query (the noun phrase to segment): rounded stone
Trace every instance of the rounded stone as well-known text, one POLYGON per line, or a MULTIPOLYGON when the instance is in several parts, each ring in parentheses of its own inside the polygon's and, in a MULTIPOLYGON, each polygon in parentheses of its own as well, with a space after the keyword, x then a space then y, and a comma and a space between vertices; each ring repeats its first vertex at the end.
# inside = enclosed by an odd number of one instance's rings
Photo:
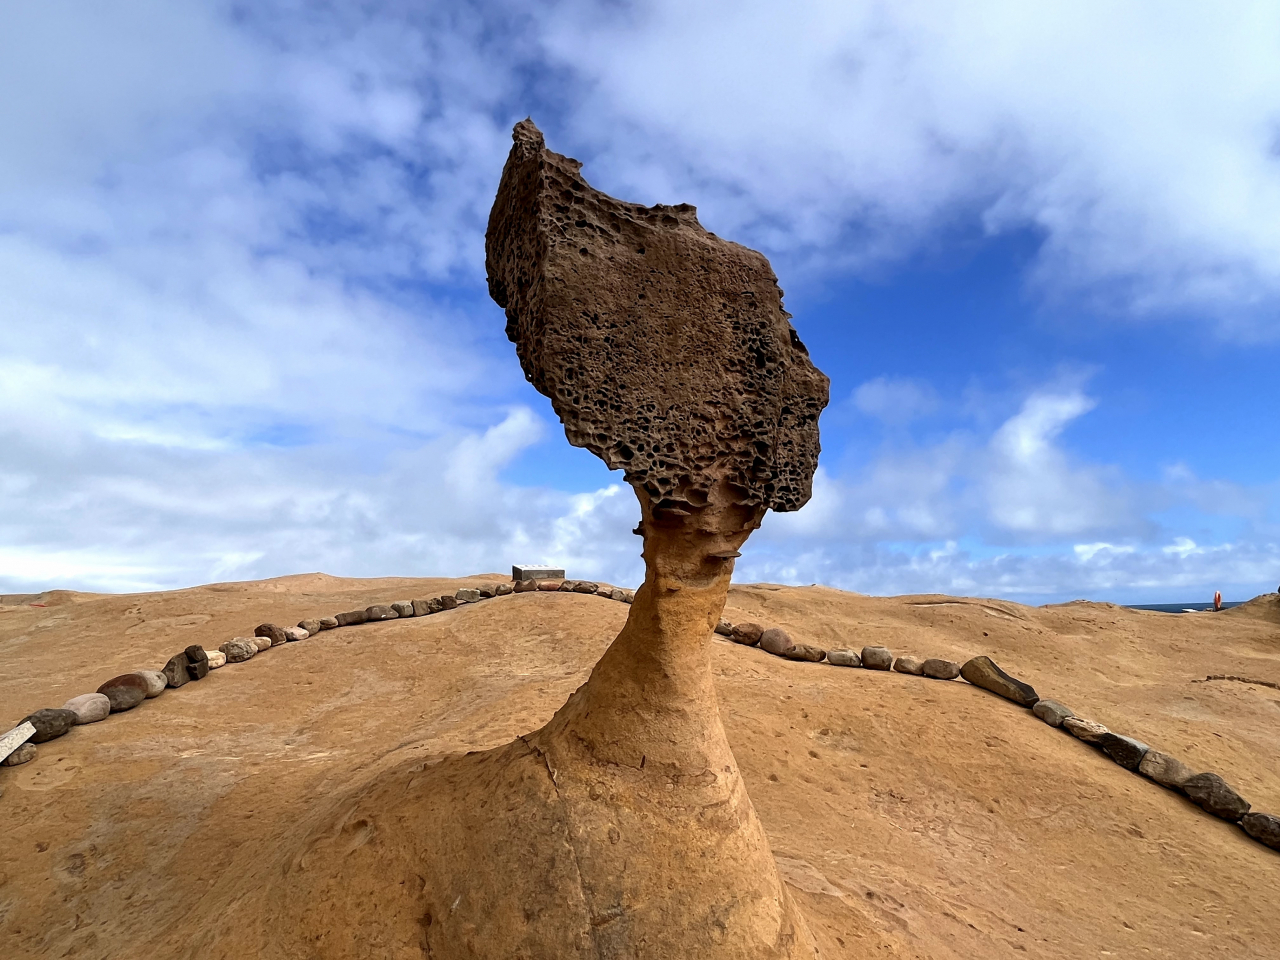
POLYGON ((862 663, 860 655, 856 652, 851 650, 832 650, 827 652, 826 660, 830 663, 838 666, 857 667, 861 667, 862 663))
POLYGON ((261 653, 272 648, 275 644, 270 637, 255 637, 250 639, 255 643, 257 652, 261 653))
POLYGON ((224 666, 227 662, 226 654, 220 650, 210 651, 206 650, 206 654, 210 669, 216 669, 224 666))
POLYGON ((960 665, 950 660, 939 658, 927 658, 922 665, 922 672, 925 677, 941 680, 954 680, 958 678, 960 673, 960 665))
POLYGON ((254 632, 254 636, 269 638, 274 646, 275 645, 286 643, 288 639, 283 628, 272 623, 265 623, 258 626, 254 632))
POLYGON ((1035 716, 1047 724, 1054 727, 1061 727, 1065 720, 1075 716, 1069 708, 1057 701, 1050 699, 1039 699, 1032 709, 1035 716))
POLYGON ((1246 801, 1218 775, 1213 773, 1200 773, 1181 783, 1180 789, 1193 802, 1210 814, 1232 822, 1238 821, 1250 810, 1250 804, 1246 801))
POLYGON ((503 582, 495 585, 494 590, 494 596, 502 596, 512 594, 514 591, 514 585, 510 582, 503 582))
POLYGON ((0 765, 11 766, 16 766, 29 762, 35 758, 37 754, 37 748, 34 743, 28 741, 18 747, 6 757, 0 761, 0 765))
POLYGON ((149 686, 148 681, 136 673, 130 673, 113 678, 100 686, 96 692, 106 695, 110 702, 110 709, 112 713, 127 711, 134 708, 145 699, 149 686))
POLYGON ((587 594, 595 594, 599 589, 598 583, 587 581, 577 581, 574 585, 573 592, 587 594))
POLYGON ((227 663, 238 663, 251 659, 259 651, 253 638, 235 638, 223 644, 218 649, 225 655, 227 663))
POLYGON ((780 628, 774 627, 763 631, 760 637, 759 648, 776 655, 783 655, 796 644, 786 631, 780 628))
POLYGON ((52 740, 65 735, 76 723, 76 716, 71 710, 56 708, 44 708, 33 713, 19 721, 18 726, 25 722, 30 722, 35 729, 34 734, 29 738, 30 742, 38 744, 52 740))
MULTIPOLYGON (((731 637, 733 626, 727 619, 720 618, 714 628, 714 634, 727 638, 731 637)), ((612 597, 612 591, 610 591, 610 597, 612 597)))
POLYGON ((299 626, 290 627, 284 628, 284 634, 288 642, 294 642, 307 639, 310 635, 309 631, 299 626))
POLYGON ((561 586, 561 581, 551 580, 542 580, 537 582, 537 590, 545 592, 555 592, 559 590, 561 586))
POLYGON ((1261 843, 1275 850, 1280 850, 1280 817, 1260 812, 1248 812, 1240 820, 1241 826, 1249 836, 1261 843))
POLYGON ((889 670, 893 663, 893 655, 888 649, 882 646, 867 646, 860 651, 860 658, 864 668, 876 670, 889 670))
POLYGON ((339 613, 333 618, 336 626, 342 627, 361 624, 368 621, 368 615, 367 610, 362 609, 339 613))
POLYGON ((480 585, 476 588, 481 599, 490 599, 497 595, 497 584, 493 583, 486 583, 480 585))
POLYGON ((437 598, 442 611, 456 609, 459 605, 459 601, 455 596, 445 595, 437 598))
POLYGON ((95 693, 88 693, 71 698, 63 705, 63 709, 71 711, 75 716, 75 725, 98 722, 105 719, 111 711, 109 698, 105 694, 95 693))
POLYGON ((572 592, 576 583, 576 581, 566 579, 560 583, 556 590, 559 592, 572 592))
POLYGON ((148 682, 147 698, 150 699, 160 695, 167 688, 167 679, 162 671, 152 670, 137 670, 136 674, 148 682))
POLYGON ((318 619, 306 619, 299 622, 297 626, 306 632, 309 636, 318 633, 322 628, 318 619))
POLYGON ((322 617, 318 619, 319 630, 325 630, 334 629, 339 625, 336 617, 322 617))
POLYGON ((729 637, 733 642, 744 645, 753 646, 758 645, 764 632, 763 626, 757 623, 747 622, 733 625, 729 637))
POLYGON ((917 676, 923 675, 923 661, 918 658, 910 656, 900 656, 894 663, 892 669, 896 672, 917 676))

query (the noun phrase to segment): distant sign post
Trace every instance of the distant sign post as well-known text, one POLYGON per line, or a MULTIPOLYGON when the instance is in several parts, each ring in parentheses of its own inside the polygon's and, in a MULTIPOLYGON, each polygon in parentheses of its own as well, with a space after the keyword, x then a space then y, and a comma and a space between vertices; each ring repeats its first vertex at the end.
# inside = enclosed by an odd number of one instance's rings
POLYGON ((527 565, 512 565, 512 581, 520 581, 542 579, 565 579, 565 570, 547 566, 527 565))

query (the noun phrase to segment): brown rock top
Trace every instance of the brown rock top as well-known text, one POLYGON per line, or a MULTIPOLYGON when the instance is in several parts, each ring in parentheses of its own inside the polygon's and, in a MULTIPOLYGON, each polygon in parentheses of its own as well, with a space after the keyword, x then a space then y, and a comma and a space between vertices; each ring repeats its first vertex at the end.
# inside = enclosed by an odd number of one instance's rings
POLYGON ((617 200, 591 187, 580 174, 581 163, 548 150, 537 127, 529 119, 518 123, 488 227, 486 247, 490 294, 508 315, 507 330, 529 381, 551 400, 571 443, 589 449, 652 498, 657 513, 681 514, 706 503, 711 487, 726 480, 740 504, 782 511, 795 510, 808 501, 819 449, 817 420, 828 399, 829 380, 813 364, 790 322, 774 273, 764 255, 705 231, 690 204, 644 206, 617 200))

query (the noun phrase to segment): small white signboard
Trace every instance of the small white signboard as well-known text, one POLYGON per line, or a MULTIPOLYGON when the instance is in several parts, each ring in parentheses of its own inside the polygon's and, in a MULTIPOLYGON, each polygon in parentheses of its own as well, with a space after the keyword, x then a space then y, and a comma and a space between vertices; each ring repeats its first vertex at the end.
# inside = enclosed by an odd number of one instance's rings
POLYGON ((28 720, 9 731, 0 737, 0 761, 5 759, 34 735, 36 729, 28 720))

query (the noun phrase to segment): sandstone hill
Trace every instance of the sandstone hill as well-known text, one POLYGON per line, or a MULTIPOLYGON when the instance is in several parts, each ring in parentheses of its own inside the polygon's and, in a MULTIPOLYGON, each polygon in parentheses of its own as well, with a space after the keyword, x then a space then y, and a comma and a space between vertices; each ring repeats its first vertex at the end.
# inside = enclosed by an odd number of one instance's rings
MULTIPOLYGON (((996 696, 964 683, 790 661, 718 639, 712 650, 723 722, 783 873, 826 958, 1280 958, 1280 855, 996 696)), ((585 677, 628 616, 626 604, 568 592, 506 596, 428 617, 343 628, 271 650, 39 747, 38 759, 0 772, 0 957, 196 957, 212 937, 234 945, 238 922, 291 869, 305 869, 311 824, 337 823, 332 842, 395 848, 396 826, 374 818, 342 819, 345 799, 392 766, 500 745, 543 724, 585 677)), ((884 644, 896 652, 961 660, 982 653, 1077 712, 1223 776, 1260 810, 1280 813, 1280 598, 1269 596, 1223 614, 1168 615, 1081 602, 1034 609, 1003 601, 930 596, 871 598, 827 587, 734 586, 725 617, 785 627, 796 639, 829 648, 884 644)), ((265 621, 287 624, 364 605, 436 594, 500 578, 351 580, 312 574, 143 595, 101 596, 58 591, 0 602, 0 726, 89 690, 115 674, 158 665, 191 643, 211 649, 265 621)), ((377 877, 358 877, 352 887, 376 888, 377 877)), ((370 941, 371 956, 399 956, 370 941)))

